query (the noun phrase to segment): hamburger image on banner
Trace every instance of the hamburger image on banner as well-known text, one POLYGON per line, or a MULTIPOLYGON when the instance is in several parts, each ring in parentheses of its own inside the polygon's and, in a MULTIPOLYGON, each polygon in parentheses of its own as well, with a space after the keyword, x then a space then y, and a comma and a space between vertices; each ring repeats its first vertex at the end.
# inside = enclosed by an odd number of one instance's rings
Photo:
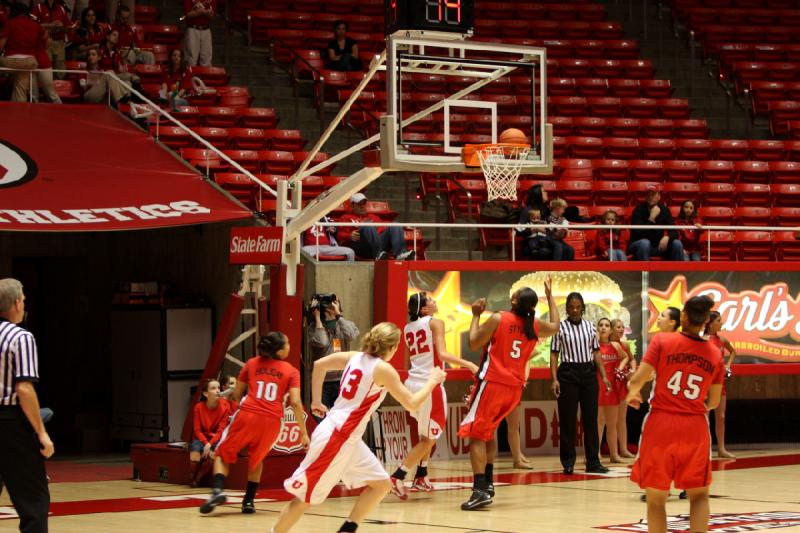
MULTIPOLYGON (((623 305, 623 293, 618 283, 608 276, 599 272, 585 271, 561 271, 551 272, 541 271, 524 275, 511 285, 509 296, 523 287, 529 287, 536 291, 540 302, 537 306, 537 317, 546 319, 548 312, 545 298, 544 281, 548 276, 552 276, 552 291, 562 320, 566 318, 566 299, 568 294, 575 292, 582 294, 586 307, 583 318, 595 324, 600 318, 621 319, 626 326, 626 332, 630 333, 631 318, 630 313, 623 305)), ((550 348, 550 338, 537 345, 534 366, 545 366, 549 364, 550 348)), ((636 346, 631 342, 631 352, 636 355, 636 346)))

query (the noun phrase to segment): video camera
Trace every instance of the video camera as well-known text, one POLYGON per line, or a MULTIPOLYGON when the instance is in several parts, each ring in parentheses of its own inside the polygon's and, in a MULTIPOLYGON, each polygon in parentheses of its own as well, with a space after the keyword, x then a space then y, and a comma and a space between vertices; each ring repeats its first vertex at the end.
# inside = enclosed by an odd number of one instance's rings
MULTIPOLYGON (((319 293, 313 295, 311 301, 307 307, 307 316, 310 321, 313 317, 313 312, 315 309, 319 309, 320 315, 324 320, 325 313, 332 304, 338 300, 336 295, 332 293, 319 293)), ((341 313, 341 303, 339 309, 341 313)))

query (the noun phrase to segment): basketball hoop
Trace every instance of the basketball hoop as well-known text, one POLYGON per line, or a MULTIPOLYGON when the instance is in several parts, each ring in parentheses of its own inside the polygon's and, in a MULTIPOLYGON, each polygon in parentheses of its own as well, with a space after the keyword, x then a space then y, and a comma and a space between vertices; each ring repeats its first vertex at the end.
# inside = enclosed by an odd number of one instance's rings
POLYGON ((531 147, 525 144, 484 144, 480 145, 466 145, 463 151, 465 166, 480 166, 484 174, 487 186, 487 196, 489 201, 497 199, 507 199, 513 201, 517 201, 517 181, 531 147))

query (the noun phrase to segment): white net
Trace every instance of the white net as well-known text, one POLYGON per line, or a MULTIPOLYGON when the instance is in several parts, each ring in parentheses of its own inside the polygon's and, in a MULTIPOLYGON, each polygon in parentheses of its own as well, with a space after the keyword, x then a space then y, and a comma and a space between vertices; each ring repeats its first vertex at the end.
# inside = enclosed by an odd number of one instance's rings
POLYGON ((517 201, 517 182, 526 158, 530 150, 530 146, 518 145, 491 145, 479 149, 478 154, 481 166, 487 185, 487 194, 489 202, 496 199, 507 199, 513 201, 517 201))

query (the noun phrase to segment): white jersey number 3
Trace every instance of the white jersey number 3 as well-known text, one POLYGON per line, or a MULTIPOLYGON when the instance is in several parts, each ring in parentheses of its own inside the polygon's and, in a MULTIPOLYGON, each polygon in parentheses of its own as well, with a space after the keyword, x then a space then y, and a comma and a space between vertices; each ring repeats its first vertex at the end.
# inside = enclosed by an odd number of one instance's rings
POLYGON ((700 394, 700 384, 703 380, 703 377, 695 374, 688 374, 686 381, 685 388, 682 386, 683 376, 683 371, 678 370, 674 373, 667 383, 667 387, 671 390, 672 394, 678 396, 682 391, 684 397, 690 400, 694 400, 698 398, 700 394))

